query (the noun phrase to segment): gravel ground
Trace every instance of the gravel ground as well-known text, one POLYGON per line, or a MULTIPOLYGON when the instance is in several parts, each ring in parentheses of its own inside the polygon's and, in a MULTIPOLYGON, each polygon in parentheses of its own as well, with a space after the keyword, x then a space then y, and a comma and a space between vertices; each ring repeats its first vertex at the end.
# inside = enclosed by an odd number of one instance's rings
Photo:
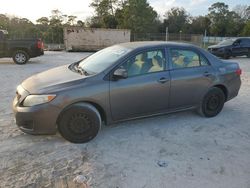
POLYGON ((84 176, 87 183, 90 187, 130 188, 156 188, 160 187, 211 188, 250 188, 250 59, 243 57, 232 60, 239 62, 243 70, 242 85, 239 96, 225 104, 223 111, 215 118, 205 119, 192 112, 185 112, 126 122, 103 128, 95 140, 85 144, 72 144, 66 141, 58 135, 52 136, 33 136, 22 133, 15 125, 11 105, 15 92, 16 86, 24 79, 33 74, 61 65, 70 63, 85 57, 89 53, 46 52, 44 56, 33 59, 26 65, 22 66, 16 65, 9 59, 0 59, 0 93, 1 97, 0 102, 0 187, 84 187, 83 184, 74 184, 73 179, 79 175, 84 176))

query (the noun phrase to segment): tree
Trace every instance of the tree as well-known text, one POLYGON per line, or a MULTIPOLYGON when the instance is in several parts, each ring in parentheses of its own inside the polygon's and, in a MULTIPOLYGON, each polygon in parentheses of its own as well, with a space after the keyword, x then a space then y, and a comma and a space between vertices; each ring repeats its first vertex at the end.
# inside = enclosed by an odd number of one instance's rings
POLYGON ((211 22, 211 30, 210 30, 212 34, 220 36, 233 35, 237 34, 239 25, 240 23, 240 17, 233 11, 229 11, 228 7, 229 6, 224 3, 220 2, 218 2, 213 4, 208 8, 209 12, 208 17, 210 18, 211 22))
POLYGON ((250 21, 247 21, 247 22, 243 29, 242 34, 244 36, 250 36, 250 21))
POLYGON ((144 33, 153 32, 157 29, 155 27, 157 23, 157 12, 151 7, 147 1, 148 0, 128 0, 123 3, 121 8, 116 11, 116 17, 118 22, 118 26, 119 28, 130 29, 135 33, 144 33))
POLYGON ((83 21, 79 20, 77 22, 77 26, 82 27, 86 26, 85 25, 85 23, 83 21))
POLYGON ((67 24, 71 25, 75 25, 75 21, 77 17, 77 16, 70 15, 69 17, 68 15, 68 19, 67 24))
POLYGON ((168 27, 168 31, 171 33, 179 33, 180 31, 187 32, 190 22, 190 17, 189 15, 184 8, 174 7, 165 13, 164 18, 165 16, 164 23, 165 28, 168 27))
POLYGON ((250 6, 244 5, 236 5, 233 9, 233 10, 239 17, 245 21, 249 20, 250 18, 250 6))
POLYGON ((211 23, 210 19, 206 16, 199 16, 197 17, 193 17, 191 22, 191 26, 190 27, 189 32, 195 34, 200 34, 205 32, 206 29, 208 35, 209 33, 209 28, 211 23))
POLYGON ((50 16, 49 25, 48 33, 50 37, 50 41, 53 43, 63 43, 63 17, 62 12, 57 9, 56 10, 52 10, 51 13, 52 15, 50 16))
POLYGON ((49 23, 49 19, 46 17, 42 17, 38 19, 37 18, 36 22, 41 25, 46 25, 46 27, 49 23))
POLYGON ((226 31, 226 35, 231 36, 240 36, 240 34, 242 31, 245 25, 245 21, 235 12, 234 11, 230 11, 230 13, 228 19, 228 23, 226 31))
POLYGON ((10 20, 9 19, 6 15, 2 14, 0 14, 0 29, 7 29, 8 25, 10 20))
POLYGON ((116 7, 118 6, 118 0, 93 0, 93 2, 89 5, 94 8, 95 12, 96 15, 90 19, 90 27, 95 27, 112 28, 116 28, 117 26, 117 22, 115 16, 116 7))

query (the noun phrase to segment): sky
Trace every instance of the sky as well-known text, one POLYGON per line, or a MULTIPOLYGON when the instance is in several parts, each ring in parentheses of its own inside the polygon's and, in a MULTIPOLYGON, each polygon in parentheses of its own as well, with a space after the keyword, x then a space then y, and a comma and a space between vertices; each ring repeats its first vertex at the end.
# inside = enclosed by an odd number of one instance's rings
MULTIPOLYGON (((14 15, 20 17, 28 18, 30 20, 35 23, 37 19, 43 16, 47 17, 51 15, 51 10, 58 9, 64 14, 77 16, 79 20, 80 19, 84 21, 87 17, 91 17, 93 14, 93 9, 88 6, 92 0, 44 0, 40 1, 32 0, 0 0, 0 14, 5 14, 14 15)), ((165 12, 173 7, 184 7, 192 16, 203 15, 207 14, 208 10, 208 7, 214 3, 220 1, 218 0, 148 0, 151 6, 162 16, 163 16, 165 12)), ((225 1, 220 0, 222 2, 228 4, 230 9, 239 4, 244 5, 250 5, 250 0, 223 0, 225 1)))

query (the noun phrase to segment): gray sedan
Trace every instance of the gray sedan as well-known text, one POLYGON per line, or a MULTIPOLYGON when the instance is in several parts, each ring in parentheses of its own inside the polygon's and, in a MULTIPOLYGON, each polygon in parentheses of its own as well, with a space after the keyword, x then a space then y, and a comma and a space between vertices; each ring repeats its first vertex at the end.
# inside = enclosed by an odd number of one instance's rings
POLYGON ((240 88, 241 82, 240 78, 241 70, 237 63, 223 61, 202 49, 193 45, 181 43, 157 42, 134 42, 115 45, 104 49, 78 62, 65 66, 58 67, 38 74, 31 77, 22 82, 17 88, 16 96, 13 102, 13 108, 18 127, 24 132, 32 134, 55 134, 57 129, 65 139, 75 143, 81 143, 86 142, 94 138, 100 129, 102 123, 106 124, 110 124, 126 120, 186 110, 196 110, 202 115, 206 117, 213 117, 220 113, 225 102, 237 96, 240 88))

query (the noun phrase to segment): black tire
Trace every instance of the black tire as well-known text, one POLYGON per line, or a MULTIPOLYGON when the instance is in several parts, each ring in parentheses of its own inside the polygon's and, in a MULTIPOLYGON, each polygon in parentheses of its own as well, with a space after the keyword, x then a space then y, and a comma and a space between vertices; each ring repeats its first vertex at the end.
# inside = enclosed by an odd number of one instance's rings
POLYGON ((213 117, 219 114, 223 108, 225 101, 225 96, 224 92, 220 89, 216 87, 212 87, 206 94, 203 99, 201 104, 198 110, 198 111, 202 116, 207 117, 213 117))
POLYGON ((101 119, 100 115, 98 111, 95 107, 90 104, 86 103, 79 103, 73 105, 68 108, 60 115, 58 123, 58 129, 61 135, 67 140, 73 143, 84 143, 89 141, 93 139, 98 133, 101 127, 101 119))
POLYGON ((12 57, 14 62, 17 64, 21 65, 26 64, 29 59, 29 55, 24 51, 22 50, 18 50, 14 52, 12 57))

